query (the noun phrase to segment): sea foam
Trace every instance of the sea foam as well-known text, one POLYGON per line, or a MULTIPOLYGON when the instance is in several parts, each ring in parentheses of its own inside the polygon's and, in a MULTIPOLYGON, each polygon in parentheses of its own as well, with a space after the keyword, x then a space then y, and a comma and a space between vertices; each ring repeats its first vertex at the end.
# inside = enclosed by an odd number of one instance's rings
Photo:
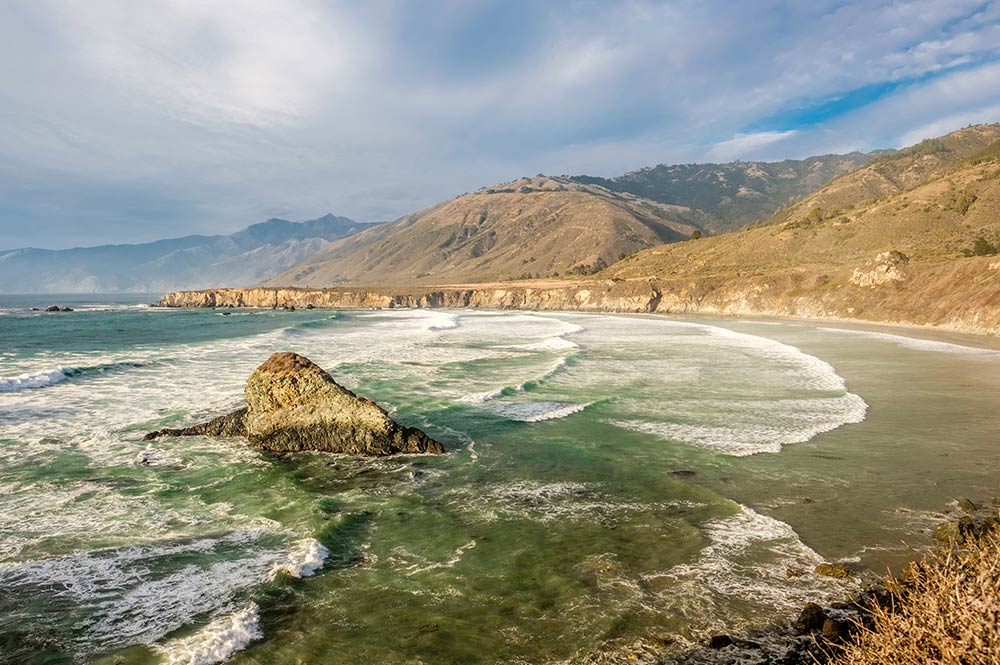
POLYGON ((330 553, 324 545, 315 539, 309 538, 297 542, 288 556, 287 561, 277 564, 272 570, 269 577, 273 578, 279 573, 283 572, 299 578, 312 576, 323 567, 330 553))
POLYGON ((818 329, 823 331, 856 335, 892 342, 902 347, 915 350, 948 353, 974 355, 991 355, 1000 357, 1000 350, 967 346, 941 341, 918 338, 873 331, 823 327, 818 329))
POLYGON ((495 402, 489 406, 489 411, 505 419, 529 423, 533 423, 564 418, 584 410, 594 403, 576 404, 551 401, 542 401, 538 402, 495 402))
POLYGON ((606 422, 621 428, 650 434, 666 440, 678 441, 732 456, 746 456, 761 453, 779 453, 784 445, 807 442, 819 434, 836 429, 843 425, 863 422, 867 412, 867 403, 857 395, 849 393, 840 397, 791 400, 778 400, 773 402, 726 403, 718 407, 734 409, 734 420, 739 420, 739 410, 749 408, 758 409, 757 414, 770 414, 771 425, 744 421, 730 425, 713 425, 635 420, 611 420, 606 422))
POLYGON ((245 648, 252 642, 264 638, 259 625, 259 610, 256 604, 252 603, 229 615, 222 617, 208 624, 192 635, 163 643, 154 647, 168 665, 213 665, 224 661, 245 648))
POLYGON ((839 597, 855 583, 808 573, 824 559, 801 541, 790 525, 740 505, 736 514, 710 521, 701 527, 710 542, 692 562, 678 565, 663 573, 646 576, 647 581, 659 577, 673 578, 674 584, 663 586, 662 593, 676 614, 706 617, 711 629, 731 631, 742 629, 741 615, 733 610, 733 603, 749 603, 765 612, 798 610, 806 602, 821 602, 826 598, 839 597), (805 574, 788 576, 790 570, 805 574))

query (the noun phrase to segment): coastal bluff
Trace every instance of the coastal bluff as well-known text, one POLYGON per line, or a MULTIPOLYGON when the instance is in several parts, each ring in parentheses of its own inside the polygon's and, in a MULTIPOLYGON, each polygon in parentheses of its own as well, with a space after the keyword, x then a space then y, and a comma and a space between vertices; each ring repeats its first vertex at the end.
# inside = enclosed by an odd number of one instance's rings
POLYGON ((181 429, 164 429, 145 435, 146 441, 166 436, 243 436, 253 445, 276 452, 319 451, 374 456, 408 453, 443 453, 443 446, 419 429, 400 426, 377 404, 342 387, 324 370, 305 357, 294 353, 284 352, 274 354, 255 370, 247 382, 245 392, 247 406, 204 423, 181 429))
POLYGON ((907 279, 859 282, 852 265, 838 273, 813 274, 807 271, 789 271, 776 274, 722 274, 700 277, 569 280, 545 280, 431 287, 373 287, 351 286, 324 288, 275 287, 219 288, 168 293, 159 300, 158 306, 177 308, 309 308, 364 309, 429 308, 679 314, 703 314, 733 316, 774 316, 813 319, 852 319, 881 323, 926 326, 974 334, 1000 334, 1000 271, 990 270, 986 258, 961 261, 907 266, 907 279))

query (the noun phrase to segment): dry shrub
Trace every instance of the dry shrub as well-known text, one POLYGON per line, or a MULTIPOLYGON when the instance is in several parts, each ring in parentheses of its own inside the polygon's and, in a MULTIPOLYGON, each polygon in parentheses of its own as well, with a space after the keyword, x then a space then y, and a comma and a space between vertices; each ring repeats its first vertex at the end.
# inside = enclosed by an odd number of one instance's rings
POLYGON ((860 628, 856 641, 847 645, 831 662, 835 665, 901 665, 934 664, 957 665, 997 665, 1000 661, 1000 535, 994 531, 961 546, 940 550, 921 563, 910 567, 902 579, 890 585, 892 602, 889 608, 872 607, 872 626, 860 628))

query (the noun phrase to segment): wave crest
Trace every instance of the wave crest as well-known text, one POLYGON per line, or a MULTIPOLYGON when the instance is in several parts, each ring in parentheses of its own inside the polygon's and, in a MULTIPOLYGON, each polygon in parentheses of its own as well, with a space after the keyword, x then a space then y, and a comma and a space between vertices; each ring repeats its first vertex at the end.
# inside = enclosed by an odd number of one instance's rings
POLYGON ((24 390, 48 387, 77 376, 88 374, 142 367, 144 363, 130 362, 122 362, 83 367, 61 367, 57 369, 23 373, 17 376, 5 377, 0 377, 0 392, 18 392, 24 390))
POLYGON ((166 665, 213 665, 227 660, 234 654, 244 649, 252 642, 264 638, 259 625, 259 608, 255 603, 251 604, 229 615, 213 621, 195 633, 187 637, 171 641, 153 648, 164 657, 166 665))

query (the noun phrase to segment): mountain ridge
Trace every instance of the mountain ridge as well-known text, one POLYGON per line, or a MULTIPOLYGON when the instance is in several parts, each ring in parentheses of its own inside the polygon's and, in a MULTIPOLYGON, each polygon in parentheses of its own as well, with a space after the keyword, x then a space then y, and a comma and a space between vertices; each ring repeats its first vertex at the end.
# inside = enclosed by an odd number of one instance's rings
POLYGON ((658 202, 679 205, 703 211, 710 217, 704 228, 714 233, 727 232, 772 215, 782 207, 811 193, 833 178, 857 168, 894 151, 890 150, 878 150, 865 153, 827 154, 770 162, 758 160, 717 163, 660 164, 644 167, 609 178, 582 175, 571 177, 576 181, 600 185, 612 191, 626 192, 658 202))
POLYGON ((374 286, 218 289, 168 294, 160 302, 166 306, 464 307, 511 309, 703 314, 861 320, 882 323, 930 326, 964 332, 1000 335, 1000 125, 974 125, 895 153, 847 174, 767 220, 732 233, 644 249, 590 277, 394 288, 374 286))
POLYGON ((334 243, 266 283, 306 285, 370 282, 404 284, 539 277, 566 274, 590 274, 639 249, 686 238, 701 227, 702 214, 686 208, 658 203, 559 177, 537 176, 486 187, 403 216, 392 223, 334 243))
POLYGON ((740 162, 647 167, 610 179, 588 176, 533 176, 482 188, 403 216, 380 228, 333 244, 264 283, 268 285, 322 286, 342 284, 437 284, 591 275, 631 254, 662 244, 727 230, 770 215, 790 201, 808 194, 831 179, 892 151, 821 156, 777 162, 740 162))

